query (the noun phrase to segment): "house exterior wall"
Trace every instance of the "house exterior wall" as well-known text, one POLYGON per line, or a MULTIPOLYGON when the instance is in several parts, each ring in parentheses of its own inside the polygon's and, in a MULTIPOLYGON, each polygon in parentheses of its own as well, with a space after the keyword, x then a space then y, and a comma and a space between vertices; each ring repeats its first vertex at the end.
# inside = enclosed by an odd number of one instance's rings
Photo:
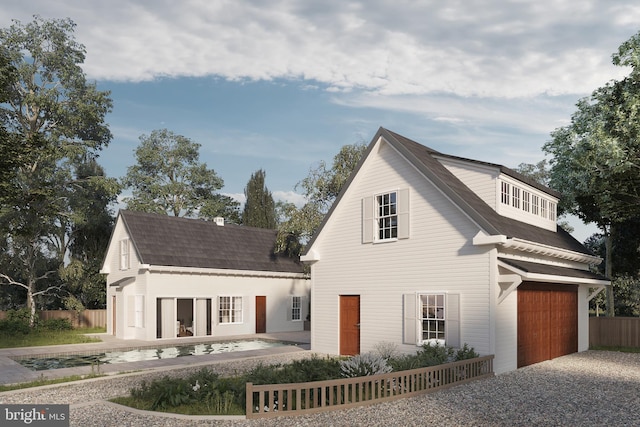
POLYGON ((145 324, 151 326, 145 328, 143 340, 156 340, 157 298, 187 299, 208 298, 212 299, 212 336, 225 336, 251 334, 255 334, 255 296, 266 296, 266 305, 267 319, 266 332, 278 332, 301 331, 308 312, 308 304, 303 302, 301 319, 297 321, 289 320, 290 301, 292 296, 302 296, 304 301, 308 302, 310 281, 306 279, 250 276, 228 276, 217 274, 201 274, 150 272, 148 275, 149 283, 145 305, 145 324), (222 324, 218 321, 218 296, 242 296, 242 323, 222 324))
POLYGON ((313 351, 339 354, 339 295, 360 295, 361 326, 360 331, 361 352, 371 351, 380 342, 393 342, 404 352, 415 352, 417 346, 403 343, 403 294, 418 292, 447 292, 460 294, 460 343, 467 343, 483 354, 491 352, 489 252, 485 249, 472 246, 472 238, 479 231, 478 227, 438 190, 413 168, 407 167, 407 162, 389 145, 379 142, 363 165, 313 245, 313 250, 319 254, 320 260, 312 265, 312 326, 311 341, 313 351), (362 244, 362 199, 378 193, 410 188, 410 238, 390 242, 362 244))
POLYGON ((440 157, 435 157, 452 173, 487 203, 492 209, 497 210, 498 201, 500 196, 497 180, 499 173, 498 169, 469 162, 465 162, 453 159, 440 157))

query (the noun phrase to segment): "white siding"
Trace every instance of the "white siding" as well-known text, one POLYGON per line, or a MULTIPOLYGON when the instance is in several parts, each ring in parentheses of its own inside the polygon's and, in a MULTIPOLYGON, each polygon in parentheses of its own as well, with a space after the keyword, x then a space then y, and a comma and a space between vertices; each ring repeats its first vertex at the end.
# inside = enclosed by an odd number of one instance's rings
POLYGON ((339 350, 339 295, 360 295, 361 313, 361 353, 373 350, 376 344, 384 341, 396 343, 404 351, 415 351, 415 346, 403 345, 403 294, 413 292, 451 292, 460 294, 461 343, 467 343, 483 354, 489 353, 490 332, 489 321, 489 256, 485 249, 474 247, 471 242, 479 228, 389 146, 383 143, 367 160, 332 215, 313 247, 320 257, 320 261, 312 265, 312 350, 336 354, 339 350), (410 239, 379 243, 361 243, 361 199, 373 194, 410 187, 410 239))
POLYGON ((498 168, 447 158, 439 157, 435 156, 444 166, 490 206, 496 211, 499 195, 497 185, 497 179, 499 172, 498 168))

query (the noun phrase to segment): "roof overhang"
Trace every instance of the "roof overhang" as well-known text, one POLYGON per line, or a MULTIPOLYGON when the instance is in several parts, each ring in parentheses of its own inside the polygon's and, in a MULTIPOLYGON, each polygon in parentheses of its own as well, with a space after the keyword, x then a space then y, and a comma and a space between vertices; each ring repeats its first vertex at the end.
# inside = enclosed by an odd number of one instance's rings
POLYGON ((277 278, 298 279, 308 279, 308 275, 304 273, 269 271, 245 270, 223 269, 202 268, 174 266, 164 266, 144 264, 140 266, 140 270, 152 273, 186 274, 197 275, 224 276, 247 277, 277 278))
POLYGON ((517 238, 512 238, 502 235, 487 235, 481 231, 472 239, 475 246, 494 245, 506 249, 538 255, 550 257, 568 261, 597 265, 601 263, 602 258, 584 253, 572 251, 526 240, 517 238))
POLYGON ((500 292, 498 296, 498 303, 500 303, 524 281, 531 282, 538 282, 571 285, 587 285, 592 289, 587 299, 589 301, 609 285, 610 281, 598 275, 587 270, 582 270, 563 267, 552 265, 510 260, 498 258, 498 265, 510 273, 498 275, 498 283, 500 287, 500 292))

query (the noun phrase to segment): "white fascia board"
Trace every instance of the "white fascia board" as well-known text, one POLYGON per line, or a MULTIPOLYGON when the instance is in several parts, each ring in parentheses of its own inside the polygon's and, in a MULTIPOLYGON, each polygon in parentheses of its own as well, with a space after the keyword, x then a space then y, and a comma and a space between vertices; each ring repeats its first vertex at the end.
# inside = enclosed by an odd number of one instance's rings
POLYGON ((312 249, 311 249, 304 255, 300 256, 300 261, 303 262, 308 263, 312 263, 316 262, 320 260, 320 256, 319 254, 316 250, 312 249))
POLYGON ((545 282, 563 284, 581 284, 590 285, 594 287, 606 286, 610 285, 610 281, 606 280, 592 279, 575 277, 544 274, 527 272, 498 260, 498 265, 520 276, 525 280, 522 281, 545 282))
POLYGON ((293 278, 304 279, 309 278, 303 273, 276 272, 268 271, 244 270, 222 269, 201 268, 170 266, 166 266, 146 265, 149 272, 156 273, 190 274, 199 275, 226 276, 260 277, 271 278, 293 278))
POLYGON ((503 248, 555 258, 588 264, 599 265, 603 260, 599 257, 577 252, 516 238, 508 238, 503 235, 488 235, 480 230, 473 239, 473 245, 477 246, 490 245, 498 245, 503 248))

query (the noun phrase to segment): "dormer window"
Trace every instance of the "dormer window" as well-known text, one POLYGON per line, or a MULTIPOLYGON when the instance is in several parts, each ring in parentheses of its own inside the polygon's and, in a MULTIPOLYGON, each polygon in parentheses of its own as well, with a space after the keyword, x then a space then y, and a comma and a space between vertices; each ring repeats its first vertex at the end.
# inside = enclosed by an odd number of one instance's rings
POLYGON ((509 182, 500 178, 500 203, 497 210, 503 215, 506 216, 543 227, 555 230, 557 215, 556 211, 557 207, 556 199, 523 183, 513 182, 509 182))

